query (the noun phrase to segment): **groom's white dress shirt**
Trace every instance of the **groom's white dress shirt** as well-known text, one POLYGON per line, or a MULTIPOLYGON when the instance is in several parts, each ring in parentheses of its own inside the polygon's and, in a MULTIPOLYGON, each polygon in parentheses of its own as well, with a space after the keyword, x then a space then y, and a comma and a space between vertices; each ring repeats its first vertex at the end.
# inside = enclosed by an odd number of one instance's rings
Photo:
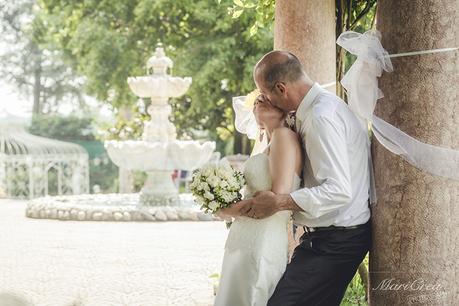
POLYGON ((368 206, 370 180, 369 151, 369 135, 365 124, 350 110, 345 102, 335 95, 322 88, 316 82, 305 96, 298 108, 296 114, 295 127, 297 132, 301 137, 305 153, 303 175, 303 188, 290 193, 296 204, 304 210, 304 212, 295 212, 293 216, 295 225, 312 227, 333 225, 340 226, 349 226, 362 224, 368 221, 370 217, 370 210, 368 206))

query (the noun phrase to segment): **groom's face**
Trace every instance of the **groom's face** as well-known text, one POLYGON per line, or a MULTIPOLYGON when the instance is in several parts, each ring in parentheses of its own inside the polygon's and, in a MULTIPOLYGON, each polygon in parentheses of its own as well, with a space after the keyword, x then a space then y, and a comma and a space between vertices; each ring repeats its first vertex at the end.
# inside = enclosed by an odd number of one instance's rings
POLYGON ((284 92, 280 91, 278 87, 280 86, 284 86, 284 90, 285 88, 285 84, 281 84, 275 83, 274 87, 270 88, 266 85, 264 81, 257 78, 255 78, 255 82, 258 90, 259 90, 261 98, 265 103, 269 103, 270 105, 283 111, 289 111, 286 107, 286 103, 284 103, 284 95, 285 91, 284 92))

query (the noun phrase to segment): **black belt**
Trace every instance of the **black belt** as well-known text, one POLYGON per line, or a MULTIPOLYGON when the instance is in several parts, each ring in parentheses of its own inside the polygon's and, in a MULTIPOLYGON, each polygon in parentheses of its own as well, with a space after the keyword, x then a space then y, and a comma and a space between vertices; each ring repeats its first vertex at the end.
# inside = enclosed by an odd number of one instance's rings
POLYGON ((303 226, 303 229, 308 233, 321 231, 336 230, 344 230, 361 228, 365 227, 369 225, 370 221, 367 222, 367 223, 351 226, 337 226, 333 225, 326 227, 313 227, 303 226))

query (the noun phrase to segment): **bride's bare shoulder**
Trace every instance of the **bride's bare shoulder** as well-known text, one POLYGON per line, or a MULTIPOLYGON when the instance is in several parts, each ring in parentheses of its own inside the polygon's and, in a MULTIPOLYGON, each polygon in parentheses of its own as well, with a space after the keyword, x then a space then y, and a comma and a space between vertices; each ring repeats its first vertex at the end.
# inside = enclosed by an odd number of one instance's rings
POLYGON ((274 130, 272 135, 272 139, 273 143, 277 143, 279 145, 284 145, 290 143, 295 144, 299 144, 299 139, 298 135, 294 131, 287 127, 279 127, 274 130))
POLYGON ((272 164, 277 164, 281 167, 288 167, 288 165, 294 165, 294 170, 300 177, 303 163, 302 162, 302 152, 300 139, 297 133, 286 127, 281 127, 283 128, 278 128, 273 131, 271 142, 271 149, 270 160, 274 163, 272 164))

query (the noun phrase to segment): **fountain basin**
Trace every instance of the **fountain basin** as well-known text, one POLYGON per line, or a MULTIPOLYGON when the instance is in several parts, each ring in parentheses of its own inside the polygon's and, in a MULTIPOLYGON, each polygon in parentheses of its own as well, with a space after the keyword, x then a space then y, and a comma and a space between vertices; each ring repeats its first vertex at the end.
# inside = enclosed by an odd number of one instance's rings
POLYGON ((108 154, 111 159, 118 167, 129 170, 139 170, 147 172, 148 175, 145 184, 140 193, 140 203, 149 206, 176 206, 180 202, 178 190, 172 179, 172 171, 176 169, 190 171, 200 167, 204 164, 209 161, 215 149, 215 142, 208 141, 203 143, 196 141, 189 141, 171 140, 166 142, 154 141, 106 141, 105 144, 108 154))
POLYGON ((190 171, 200 167, 204 164, 209 161, 215 149, 215 142, 209 141, 202 143, 198 141, 191 141, 174 140, 166 142, 132 141, 106 141, 105 146, 109 156, 116 165, 127 170, 158 171, 172 171, 176 169, 190 171))
POLYGON ((182 78, 169 76, 168 75, 162 76, 153 75, 149 76, 129 77, 127 81, 131 90, 139 97, 145 98, 156 97, 156 98, 163 97, 167 98, 172 97, 179 97, 186 93, 192 83, 192 79, 189 77, 182 78))
POLYGON ((181 194, 176 206, 162 206, 150 207, 141 205, 140 201, 139 194, 86 194, 82 195, 44 197, 35 199, 28 202, 26 212, 26 216, 30 218, 43 219, 50 219, 74 221, 119 221, 123 222, 136 221, 212 221, 221 220, 217 217, 200 211, 198 203, 197 205, 190 194, 181 194))

